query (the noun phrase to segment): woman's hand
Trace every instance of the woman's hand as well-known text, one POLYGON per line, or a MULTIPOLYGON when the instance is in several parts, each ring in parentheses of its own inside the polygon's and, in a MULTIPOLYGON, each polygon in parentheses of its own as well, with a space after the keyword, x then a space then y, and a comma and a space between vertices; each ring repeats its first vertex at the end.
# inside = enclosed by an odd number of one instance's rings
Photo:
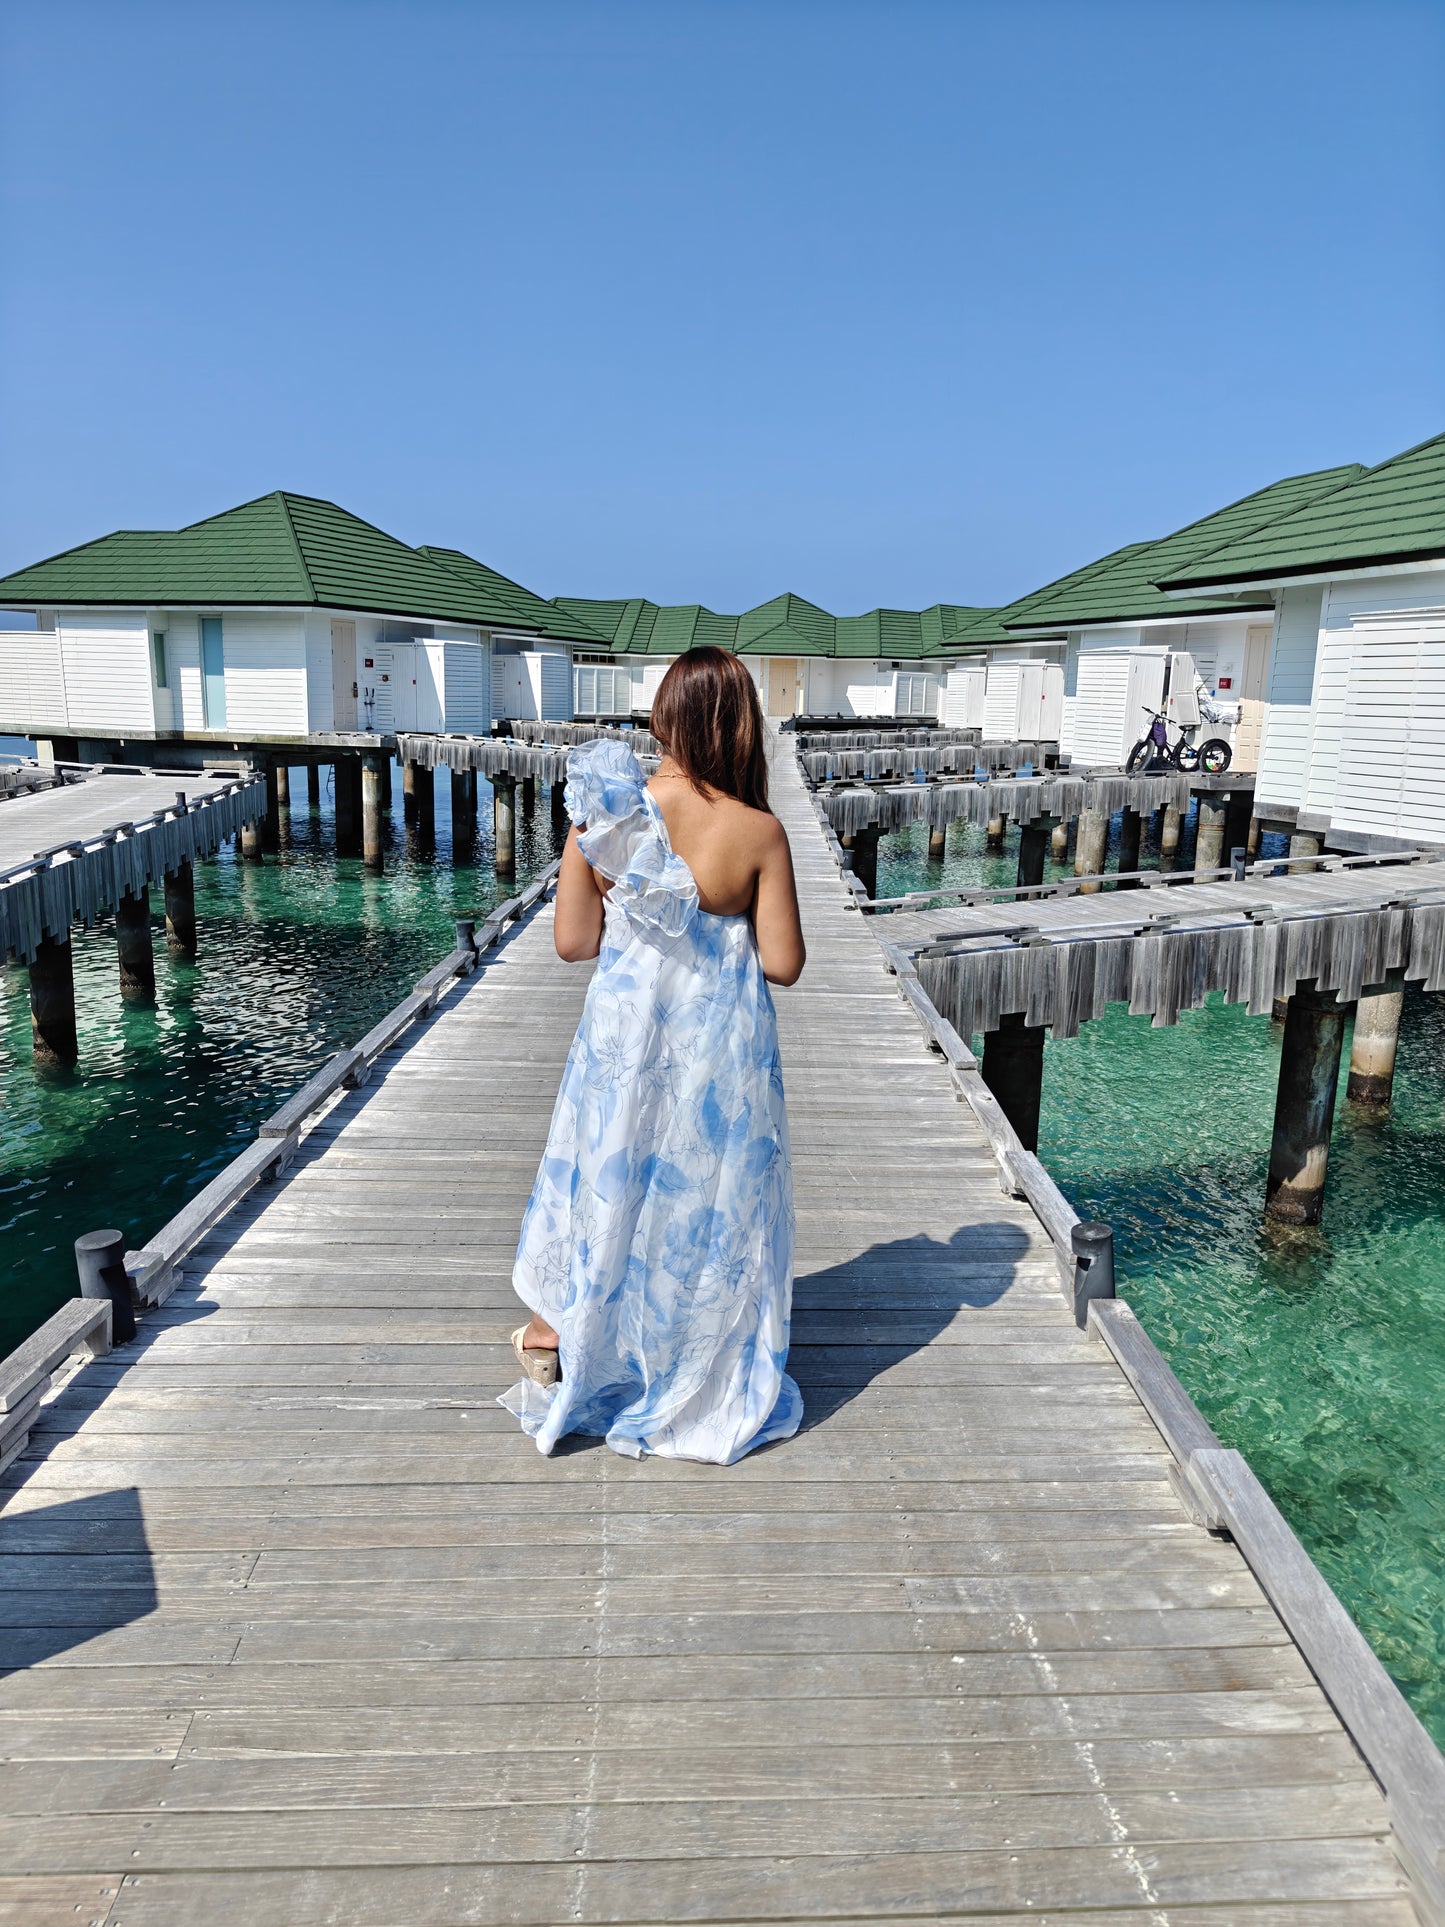
POLYGON ((569 829, 564 848, 555 896, 554 940, 557 953, 563 961, 574 962, 595 959, 600 951, 604 917, 604 898, 602 881, 585 859, 578 844, 578 825, 569 829))

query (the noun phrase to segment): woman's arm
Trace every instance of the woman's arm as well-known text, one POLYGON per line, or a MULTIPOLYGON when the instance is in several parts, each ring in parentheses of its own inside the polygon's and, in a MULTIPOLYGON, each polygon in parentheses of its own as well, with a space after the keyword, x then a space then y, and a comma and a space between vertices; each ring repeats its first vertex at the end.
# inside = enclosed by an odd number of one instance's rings
POLYGON ((590 960, 599 955, 604 918, 604 900, 602 881, 583 856, 578 845, 578 828, 574 825, 569 830, 563 852, 555 897, 554 940, 557 953, 562 960, 570 962, 590 960))
POLYGON ((806 958, 789 843, 783 826, 774 817, 765 832, 753 910, 754 932, 766 980, 784 986, 794 984, 802 973, 806 958))

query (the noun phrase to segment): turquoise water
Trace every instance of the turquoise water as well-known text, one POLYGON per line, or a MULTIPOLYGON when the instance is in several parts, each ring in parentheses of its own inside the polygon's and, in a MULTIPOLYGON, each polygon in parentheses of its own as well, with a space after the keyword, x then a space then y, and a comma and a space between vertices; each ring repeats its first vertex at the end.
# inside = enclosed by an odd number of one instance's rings
MULTIPOLYGON (((1281 1027, 1217 1000, 1159 1031, 1117 1006, 1074 1039, 1046 1043, 1040 1155, 1080 1213, 1114 1225, 1120 1287, 1221 1437, 1247 1457, 1436 1739, 1445 1744, 1445 1173, 1445 998, 1407 993, 1393 1107, 1385 1119, 1355 1110, 1338 1099, 1324 1224, 1317 1232, 1265 1233, 1261 1214, 1280 1047, 1281 1027)), ((880 893, 922 887, 940 880, 918 829, 880 843, 880 893)), ((952 831, 945 875, 949 882, 1012 882, 1017 852, 985 857, 981 833, 952 831)))
POLYGON ((454 918, 484 913, 553 859, 547 792, 541 788, 535 817, 518 817, 518 877, 499 891, 491 861, 491 791, 481 784, 478 839, 470 862, 453 865, 448 779, 438 776, 435 850, 422 852, 403 828, 399 768, 385 874, 370 874, 358 860, 336 860, 329 792, 316 812, 306 807, 304 771, 293 771, 293 808, 283 814, 283 849, 260 865, 241 861, 232 848, 195 869, 199 954, 194 964, 168 958, 160 916, 155 917, 157 1001, 153 1008, 122 1005, 110 925, 73 935, 81 1061, 74 1072, 36 1072, 31 1056, 27 974, 21 967, 0 967, 0 1234, 6 1259, 0 1295, 0 1357, 10 1350, 75 1290, 73 1242, 83 1231, 115 1225, 138 1245, 253 1137, 257 1126, 333 1051, 363 1035, 454 942, 454 918))

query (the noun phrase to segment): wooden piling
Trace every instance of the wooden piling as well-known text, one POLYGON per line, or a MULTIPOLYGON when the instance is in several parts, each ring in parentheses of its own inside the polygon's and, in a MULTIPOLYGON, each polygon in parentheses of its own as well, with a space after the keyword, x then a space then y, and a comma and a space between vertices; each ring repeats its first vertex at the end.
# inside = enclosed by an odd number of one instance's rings
POLYGON ((123 893, 116 905, 116 935, 121 997, 128 1002, 153 1002, 156 994, 148 886, 142 886, 138 894, 123 893))
POLYGON ((499 876, 512 877, 515 873, 515 846, 516 780, 511 776, 500 772, 492 778, 494 797, 494 812, 495 866, 499 876))
POLYGON ((453 837, 468 834, 475 814, 474 772, 453 769, 450 773, 450 796, 453 837))
POLYGON ((384 758, 381 754, 368 752, 361 758, 362 820, 363 859, 367 868, 377 870, 383 869, 383 806, 382 801, 384 758))
POLYGON ((405 823, 409 826, 414 822, 416 811, 416 790, 418 766, 411 762, 403 762, 403 813, 405 823))
POLYGON ((360 760, 354 753, 337 757, 334 767, 336 838, 338 856, 354 857, 362 851, 362 812, 360 760))
POLYGON ((569 827, 569 822, 565 801, 565 785, 561 782, 553 782, 550 786, 550 798, 551 826, 554 842, 558 847, 565 840, 569 827))
POLYGON ((412 765, 407 765, 413 774, 414 827, 418 837, 425 845, 435 840, 435 769, 412 765))
POLYGON ((307 808, 319 808, 321 798, 320 765, 312 761, 306 766, 307 808))
MULTIPOLYGON (((1138 870, 1140 866, 1142 831, 1142 817, 1139 811, 1127 808, 1121 813, 1121 830, 1118 861, 1118 869, 1120 874, 1138 870)), ((1119 883, 1118 888, 1140 888, 1137 878, 1119 883)))
POLYGON ((1252 861, 1258 856, 1263 826, 1261 819, 1252 813, 1249 820, 1246 844, 1247 857, 1252 861))
POLYGON ((1040 817, 1031 822, 1020 826, 1019 852, 1016 882, 1019 888, 1041 885, 1044 880, 1046 857, 1053 826, 1050 817, 1040 817))
POLYGON ((933 863, 942 863, 945 859, 947 825, 930 828, 928 841, 927 860, 933 863))
POLYGON ((536 777, 528 775, 521 779, 521 806, 522 814, 526 817, 530 817, 535 813, 536 797, 536 777))
POLYGON ((1062 864, 1066 862, 1068 857, 1070 828, 1068 819, 1057 822, 1053 829, 1050 846, 1052 857, 1056 863, 1062 864))
POLYGON ((1179 808, 1166 805, 1163 810, 1159 842, 1161 868, 1168 869, 1174 867, 1177 858, 1182 831, 1183 814, 1179 808))
POLYGON ((382 758, 382 807, 385 814, 390 815, 393 804, 393 757, 388 753, 382 758))
POLYGON ((291 801, 290 770, 289 766, 282 764, 275 767, 276 792, 278 805, 289 809, 291 801))
POLYGON ((163 893, 167 946, 172 955, 181 958, 194 958, 198 949, 193 867, 190 861, 183 859, 174 870, 165 871, 163 881, 163 893))
MULTIPOLYGON (((1322 849, 1322 838, 1316 834, 1298 831, 1291 834, 1289 840, 1289 855, 1293 858, 1307 858, 1320 856, 1322 849)), ((1318 865, 1309 862, 1291 863, 1289 874, 1318 874, 1318 865)))
POLYGON ((1225 832, 1228 812, 1226 798, 1217 794, 1201 792, 1198 796, 1198 824, 1194 868, 1200 870, 1222 867, 1225 861, 1225 832))
POLYGON ((264 851, 277 852, 280 846, 279 793, 280 772, 276 764, 268 760, 265 767, 266 807, 262 825, 262 847, 264 851))
POLYGON ((261 862, 264 858, 264 834, 263 823, 258 819, 243 825, 240 836, 240 848, 243 859, 247 861, 261 862))
POLYGON ((982 1076, 1026 1149, 1037 1150, 1046 1027, 1028 1025, 1022 1013, 1001 1015, 999 1028, 985 1033, 982 1076))
POLYGON ((1251 825, 1253 818, 1253 791, 1242 791, 1229 794, 1226 800, 1226 815, 1221 863, 1231 863, 1235 849, 1248 850, 1251 825))
POLYGON ((853 872, 862 884, 869 898, 876 898, 878 894, 877 868, 879 839, 881 832, 878 826, 869 826, 854 831, 851 855, 853 872))
POLYGON ((47 936, 41 939, 34 959, 28 966, 33 1048, 36 1061, 42 1065, 71 1066, 78 1060, 78 1049, 72 951, 69 938, 58 939, 47 936))
POLYGON ((986 849, 991 852, 1001 852, 1004 846, 1007 823, 1007 818, 1004 814, 988 818, 986 829, 986 849))
POLYGON ((1288 1224, 1316 1224, 1322 1216, 1329 1148, 1344 1031, 1345 1010, 1333 992, 1319 992, 1312 981, 1298 985, 1290 999, 1285 1024, 1266 1195, 1266 1218, 1288 1224))
MULTIPOLYGON (((1077 877, 1097 877, 1104 869, 1110 818, 1102 810, 1086 809, 1080 812, 1077 820, 1076 849, 1074 872, 1077 877)), ((1081 893, 1096 892, 1102 887, 1097 881, 1081 885, 1081 893)))
POLYGON ((1404 999, 1403 988, 1389 986, 1362 994, 1356 1006, 1347 1085, 1348 1100, 1362 1105, 1387 1106, 1391 1099, 1399 1031, 1404 999))

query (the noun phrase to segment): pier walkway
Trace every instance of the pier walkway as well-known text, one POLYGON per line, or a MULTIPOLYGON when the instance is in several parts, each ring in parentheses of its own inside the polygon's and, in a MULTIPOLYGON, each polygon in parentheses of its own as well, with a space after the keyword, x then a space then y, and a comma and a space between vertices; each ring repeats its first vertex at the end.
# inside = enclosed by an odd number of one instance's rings
POLYGON ((28 1451, 3 1475, 0 1748, 6 1756, 0 1922, 118 1927, 450 1927, 462 1923, 1020 1920, 1238 1927, 1403 1927, 1414 1918, 1375 1784, 1234 1545, 1189 1522, 1165 1476, 1170 1455, 1109 1352, 1077 1328, 1059 1293, 1054 1248, 1026 1204, 1003 1197, 990 1148, 899 992, 835 868, 791 755, 779 756, 775 792, 796 853, 811 959, 802 981, 778 996, 793 1135, 799 1234, 793 1366, 808 1403, 805 1432, 732 1468, 620 1459, 592 1442, 544 1460, 493 1399, 512 1380, 510 1259, 587 974, 556 959, 545 905, 305 1136, 288 1174, 246 1198, 188 1261, 185 1280, 132 1344, 91 1365, 37 1417, 28 1451))

